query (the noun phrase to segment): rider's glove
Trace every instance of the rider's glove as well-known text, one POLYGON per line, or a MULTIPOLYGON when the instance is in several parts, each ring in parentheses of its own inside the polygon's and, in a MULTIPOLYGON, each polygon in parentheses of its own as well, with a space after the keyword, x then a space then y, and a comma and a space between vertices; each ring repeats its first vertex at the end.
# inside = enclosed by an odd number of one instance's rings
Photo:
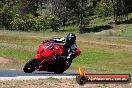
POLYGON ((49 40, 45 40, 42 42, 40 43, 45 43, 49 42, 49 40))

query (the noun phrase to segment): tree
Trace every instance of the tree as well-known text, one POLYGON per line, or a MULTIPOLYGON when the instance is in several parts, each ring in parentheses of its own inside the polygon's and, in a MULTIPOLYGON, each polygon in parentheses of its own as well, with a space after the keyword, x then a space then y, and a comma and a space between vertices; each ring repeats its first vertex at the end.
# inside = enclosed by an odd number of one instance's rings
POLYGON ((128 13, 131 13, 132 11, 132 1, 130 0, 111 0, 112 4, 113 2, 114 14, 115 22, 116 22, 120 21, 118 22, 123 21, 123 17, 125 20, 128 20, 128 13))
POLYGON ((21 0, 20 2, 21 4, 20 9, 20 13, 22 18, 25 17, 25 14, 30 13, 31 13, 35 16, 39 16, 39 14, 35 11, 37 11, 38 5, 39 0, 21 0))
POLYGON ((87 7, 87 0, 62 0, 64 1, 60 4, 62 4, 64 8, 63 9, 63 14, 61 14, 61 17, 65 19, 63 20, 64 22, 69 19, 72 19, 73 18, 77 20, 73 20, 78 24, 79 24, 80 30, 81 33, 82 31, 82 30, 84 23, 84 17, 86 17, 86 15, 89 15, 87 7))

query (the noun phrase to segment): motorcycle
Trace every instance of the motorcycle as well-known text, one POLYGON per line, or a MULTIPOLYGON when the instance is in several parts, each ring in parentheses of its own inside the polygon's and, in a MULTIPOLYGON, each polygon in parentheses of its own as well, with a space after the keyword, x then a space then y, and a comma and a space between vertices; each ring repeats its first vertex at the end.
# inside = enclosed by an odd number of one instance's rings
POLYGON ((34 57, 34 58, 28 61, 25 65, 23 69, 24 72, 27 73, 31 73, 37 70, 38 71, 43 71, 54 72, 56 74, 60 74, 67 70, 70 66, 72 62, 72 60, 76 57, 80 55, 81 51, 78 49, 76 49, 76 56, 74 58, 70 58, 70 61, 67 65, 67 60, 65 59, 66 55, 65 56, 64 51, 63 49, 64 45, 59 43, 55 43, 50 41, 49 42, 43 43, 38 47, 37 53, 34 57), (59 58, 59 59, 56 58, 60 57, 59 58))

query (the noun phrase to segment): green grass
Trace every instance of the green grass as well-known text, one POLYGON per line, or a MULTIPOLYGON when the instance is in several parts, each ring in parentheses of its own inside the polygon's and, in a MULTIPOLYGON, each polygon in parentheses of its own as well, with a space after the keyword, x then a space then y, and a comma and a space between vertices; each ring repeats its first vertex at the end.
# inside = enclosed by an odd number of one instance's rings
POLYGON ((127 24, 123 23, 125 24, 117 24, 119 25, 114 24, 110 25, 113 27, 111 31, 107 31, 102 35, 109 36, 114 36, 127 37, 132 37, 132 24, 127 24))
POLYGON ((100 26, 108 25, 108 24, 111 20, 113 18, 109 17, 107 18, 97 18, 90 21, 90 25, 91 27, 100 26))
MULTIPOLYGON (((116 32, 111 32, 111 31, 107 33, 103 34, 105 35, 114 36, 130 37, 132 37, 132 24, 130 23, 123 23, 125 24, 121 24, 115 25, 117 24, 111 24, 111 25, 113 28, 112 29, 116 32)), ((114 19, 112 17, 109 17, 105 18, 97 18, 93 20, 92 19, 89 26, 92 27, 101 26, 110 25, 109 23, 114 22, 114 19)), ((132 16, 130 16, 129 19, 132 18, 132 16)))
POLYGON ((123 30, 119 32, 115 34, 114 32, 114 35, 123 36, 127 36, 127 37, 131 36, 132 38, 132 24, 124 24, 126 25, 122 25, 115 27, 118 29, 123 30))
POLYGON ((25 61, 26 61, 32 58, 33 58, 33 57, 35 53, 33 52, 28 51, 24 50, 15 49, 7 48, 0 48, 0 52, 1 50, 0 55, 1 56, 6 57, 17 60, 20 61, 18 60, 25 61))
POLYGON ((63 26, 61 29, 62 32, 78 32, 79 31, 79 27, 76 25, 73 25, 69 26, 63 26))
POLYGON ((102 50, 104 49, 100 49, 94 48, 96 49, 88 49, 82 52, 81 56, 75 60, 74 61, 74 65, 78 66, 78 64, 79 64, 88 68, 88 69, 102 71, 117 72, 132 72, 132 64, 131 66, 132 61, 131 56, 132 58, 132 53, 131 55, 132 52, 124 51, 115 51, 117 52, 113 51, 114 52, 106 51, 102 50))
MULTIPOLYGON (((127 39, 122 38, 118 39, 119 38, 114 39, 104 38, 99 39, 95 37, 93 36, 95 35, 85 34, 81 34, 83 35, 76 34, 77 36, 77 43, 82 52, 80 57, 75 59, 73 62, 72 66, 75 67, 79 67, 80 65, 84 66, 90 70, 90 71, 105 72, 115 72, 119 73, 122 72, 131 73, 132 75, 132 58, 131 60, 132 54, 132 50, 126 47, 120 46, 118 45, 120 44, 131 45, 132 41, 132 39, 127 39), (111 44, 118 44, 116 45, 108 45, 104 43, 107 42, 111 44), (95 42, 100 42, 105 44, 99 44, 95 42), (92 42, 94 43, 91 43, 92 42)), ((55 37, 61 37, 66 35, 68 33, 58 33, 60 34, 54 33, 44 33, 36 32, 38 33, 28 32, 19 32, 13 31, 15 32, 8 31, 4 31, 0 30, 0 56, 17 60, 17 61, 21 61, 22 64, 26 62, 30 59, 33 58, 36 52, 38 45, 39 47, 40 42, 46 39, 52 38, 55 37)))

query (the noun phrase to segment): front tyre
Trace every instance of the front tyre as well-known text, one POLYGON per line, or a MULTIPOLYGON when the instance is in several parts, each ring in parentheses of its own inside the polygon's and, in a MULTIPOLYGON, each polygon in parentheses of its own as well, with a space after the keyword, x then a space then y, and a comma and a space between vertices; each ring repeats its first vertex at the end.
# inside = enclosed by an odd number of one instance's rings
POLYGON ((29 60, 25 65, 23 69, 24 72, 27 73, 31 73, 35 71, 36 70, 36 66, 37 60, 33 58, 34 59, 29 60))

